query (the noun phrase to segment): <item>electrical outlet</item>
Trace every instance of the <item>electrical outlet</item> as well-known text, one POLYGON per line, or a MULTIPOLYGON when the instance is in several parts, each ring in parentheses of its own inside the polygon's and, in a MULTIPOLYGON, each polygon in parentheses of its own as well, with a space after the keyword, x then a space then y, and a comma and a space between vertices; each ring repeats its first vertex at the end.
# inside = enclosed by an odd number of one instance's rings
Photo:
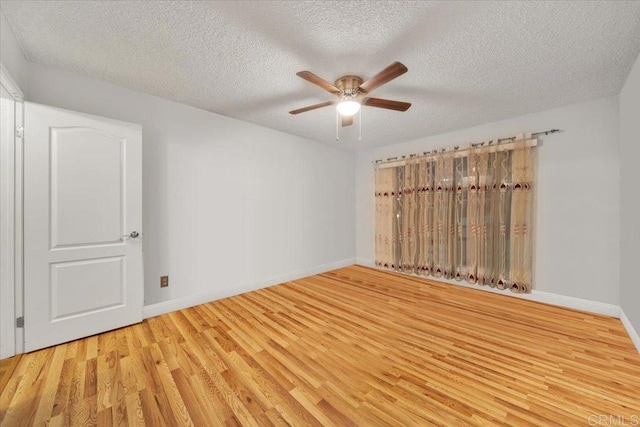
POLYGON ((160 286, 161 288, 170 286, 169 285, 169 276, 161 276, 160 279, 160 286))

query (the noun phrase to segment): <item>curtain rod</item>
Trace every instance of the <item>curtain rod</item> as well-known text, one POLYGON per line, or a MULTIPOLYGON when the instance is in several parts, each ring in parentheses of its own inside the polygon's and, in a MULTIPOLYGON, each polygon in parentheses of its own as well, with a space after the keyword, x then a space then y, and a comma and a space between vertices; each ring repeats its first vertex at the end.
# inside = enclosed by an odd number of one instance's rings
MULTIPOLYGON (((454 146, 452 150, 447 150, 443 149, 439 150, 435 149, 430 151, 426 151, 421 153, 401 156, 391 157, 384 159, 375 160, 373 163, 378 164, 383 164, 388 162, 392 162, 416 157, 421 155, 425 155, 438 152, 439 151, 443 152, 448 151, 454 151, 458 150, 461 146, 454 146)), ((537 132, 531 134, 531 137, 542 135, 547 135, 555 133, 560 132, 560 129, 549 129, 551 130, 537 132)), ((516 135, 512 137, 497 139, 497 143, 500 143, 504 141, 512 141, 516 139, 516 135)), ((471 143, 470 146, 475 147, 481 146, 485 144, 485 141, 478 143, 471 143)), ((488 142, 491 144, 492 140, 488 142)))

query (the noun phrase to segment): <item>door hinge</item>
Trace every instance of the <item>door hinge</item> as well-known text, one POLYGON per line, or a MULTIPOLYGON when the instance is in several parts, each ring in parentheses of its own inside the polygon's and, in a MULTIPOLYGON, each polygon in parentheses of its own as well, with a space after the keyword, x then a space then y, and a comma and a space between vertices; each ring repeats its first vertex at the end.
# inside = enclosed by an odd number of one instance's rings
POLYGON ((24 128, 22 127, 17 127, 16 130, 16 138, 18 138, 22 139, 24 136, 24 128))
POLYGON ((24 317, 18 317, 16 320, 16 327, 19 328, 24 328, 24 317))

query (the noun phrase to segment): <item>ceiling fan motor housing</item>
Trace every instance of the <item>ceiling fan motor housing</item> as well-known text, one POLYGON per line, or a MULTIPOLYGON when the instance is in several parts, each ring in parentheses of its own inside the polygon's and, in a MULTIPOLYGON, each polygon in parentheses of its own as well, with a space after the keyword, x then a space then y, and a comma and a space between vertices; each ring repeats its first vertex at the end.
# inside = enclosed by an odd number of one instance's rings
POLYGON ((345 96, 355 97, 358 93, 358 87, 363 83, 363 79, 361 77, 352 75, 349 75, 338 78, 335 82, 335 86, 341 90, 345 96))

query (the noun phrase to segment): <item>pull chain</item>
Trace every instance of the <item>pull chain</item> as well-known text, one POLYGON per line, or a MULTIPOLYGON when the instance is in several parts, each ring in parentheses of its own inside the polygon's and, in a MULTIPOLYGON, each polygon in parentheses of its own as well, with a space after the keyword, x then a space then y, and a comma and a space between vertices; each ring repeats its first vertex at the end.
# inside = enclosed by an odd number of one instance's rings
POLYGON ((336 141, 339 141, 339 122, 340 116, 338 111, 336 108, 336 141))
POLYGON ((359 112, 359 116, 358 120, 359 124, 359 135, 358 140, 361 141, 362 139, 362 108, 360 108, 359 112))

